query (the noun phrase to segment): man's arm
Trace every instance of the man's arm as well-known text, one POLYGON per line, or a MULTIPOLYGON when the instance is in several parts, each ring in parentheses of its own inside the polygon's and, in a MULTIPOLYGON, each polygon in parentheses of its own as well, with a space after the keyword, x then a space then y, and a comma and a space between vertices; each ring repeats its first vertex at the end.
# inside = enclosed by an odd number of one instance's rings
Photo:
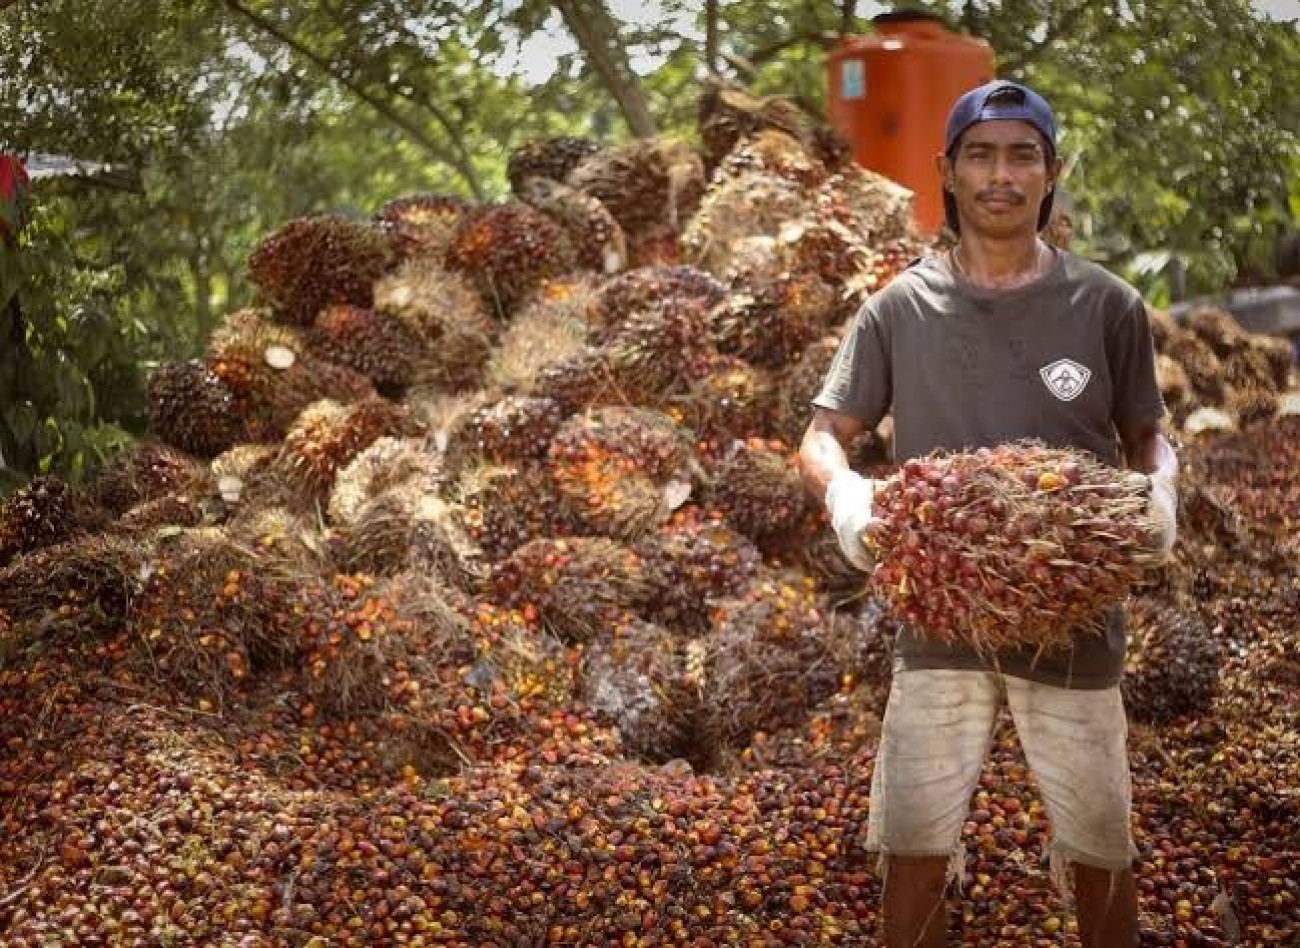
POLYGON ((819 500, 825 498, 827 488, 836 473, 848 469, 847 448, 854 438, 865 430, 865 423, 853 416, 817 406, 800 445, 800 468, 805 485, 811 494, 819 500))
POLYGON ((1119 432, 1127 467, 1139 472, 1158 476, 1175 482, 1179 472, 1178 458, 1173 446, 1161 432, 1156 422, 1137 429, 1119 432))

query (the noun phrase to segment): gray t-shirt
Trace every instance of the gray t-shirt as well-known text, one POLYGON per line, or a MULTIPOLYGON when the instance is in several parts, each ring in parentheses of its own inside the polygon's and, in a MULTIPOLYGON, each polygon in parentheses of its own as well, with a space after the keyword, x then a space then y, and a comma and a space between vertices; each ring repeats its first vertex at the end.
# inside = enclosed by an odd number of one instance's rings
MULTIPOLYGON (((1128 283, 1080 257, 1059 250, 1050 271, 1029 285, 1009 290, 984 290, 951 269, 945 256, 922 260, 900 274, 882 291, 870 297, 851 322, 814 405, 856 417, 872 428, 893 408, 895 461, 899 463, 941 449, 959 452, 1033 437, 1053 446, 1084 449, 1112 467, 1122 463, 1118 430, 1134 430, 1159 421, 1165 410, 1155 377, 1153 344, 1142 298, 1128 283)), ((1005 673, 1060 686, 1085 689, 1110 687, 1120 680, 1126 643, 1122 611, 1111 609, 1104 633, 1076 630, 1071 647, 1036 656, 1030 650, 1006 650, 996 655, 996 666, 1005 673)), ((966 647, 926 637, 921 629, 905 628, 899 635, 895 655, 901 668, 989 668, 995 664, 966 647)))

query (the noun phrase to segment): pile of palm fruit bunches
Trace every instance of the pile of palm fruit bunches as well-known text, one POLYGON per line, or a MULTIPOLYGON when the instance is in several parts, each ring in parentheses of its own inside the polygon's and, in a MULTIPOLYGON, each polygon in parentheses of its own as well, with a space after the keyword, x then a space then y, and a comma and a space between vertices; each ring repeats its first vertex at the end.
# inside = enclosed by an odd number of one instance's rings
MULTIPOLYGON (((510 156, 510 198, 480 205, 440 194, 396 198, 366 221, 325 214, 291 221, 264 238, 247 263, 259 305, 227 315, 200 360, 161 365, 150 385, 153 437, 122 452, 84 489, 39 476, 0 506, 0 940, 4 945, 345 946, 398 945, 872 945, 881 881, 860 847, 897 615, 937 619, 929 598, 898 595, 903 573, 869 580, 844 564, 819 504, 802 490, 794 452, 839 335, 859 304, 926 248, 910 233, 908 192, 850 162, 842 142, 785 102, 715 88, 700 103, 700 149, 666 138, 610 145, 568 137, 527 143, 510 156)), ((1289 946, 1300 933, 1300 731, 1296 525, 1300 522, 1300 418, 1275 412, 1292 370, 1286 349, 1207 309, 1179 326, 1153 312, 1164 389, 1179 425, 1208 408, 1231 418, 1183 435, 1182 532, 1173 564, 1154 571, 1086 527, 1134 523, 1123 479, 1037 445, 966 458, 924 458, 896 475, 887 522, 963 523, 910 580, 956 603, 963 589, 982 589, 981 607, 1014 608, 1006 583, 1083 618, 1097 599, 1128 595, 1132 641, 1127 676, 1144 944, 1289 946), (1035 555, 988 550, 1000 515, 1035 555), (1014 474, 994 490, 975 490, 1000 467, 1014 474)), ((1002 723, 964 826, 967 886, 954 926, 962 944, 1059 945, 1076 923, 1047 877, 1047 816, 1009 727, 1002 723)), ((852 446, 857 469, 888 477, 888 423, 852 446)), ((992 635, 997 626, 972 607, 969 627, 992 635)))

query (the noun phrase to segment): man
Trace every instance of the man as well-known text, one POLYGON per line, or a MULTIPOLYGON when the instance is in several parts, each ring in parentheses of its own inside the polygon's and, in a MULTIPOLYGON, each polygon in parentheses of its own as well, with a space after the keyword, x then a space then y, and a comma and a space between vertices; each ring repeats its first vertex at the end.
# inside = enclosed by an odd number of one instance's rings
MULTIPOLYGON (((915 263, 864 305, 851 324, 830 369, 800 451, 809 488, 824 497, 845 555, 860 569, 872 568, 859 536, 871 519, 874 483, 849 469, 844 448, 858 432, 875 426, 892 405, 896 462, 936 450, 965 450, 1028 438, 1090 451, 1103 461, 1150 473, 1150 513, 1161 527, 1153 542, 1166 556, 1174 544, 1177 459, 1158 427, 1164 409, 1154 375, 1152 341, 1142 301, 1134 289, 1087 261, 1047 245, 1037 236, 1047 221, 1062 163, 1056 154, 1056 121, 1047 102, 1023 85, 996 80, 961 97, 948 118, 945 152, 937 158, 948 221, 959 237, 953 251, 915 263)), ((1131 787, 1126 750, 1126 723, 1118 686, 1126 639, 1117 609, 1103 635, 1079 630, 1069 649, 1042 656, 1010 649, 985 662, 970 649, 929 638, 923 628, 904 628, 896 644, 894 673, 873 780, 866 848, 880 853, 885 880, 883 913, 887 946, 942 946, 947 926, 946 883, 960 856, 960 831, 989 741, 997 709, 1006 699, 1053 826, 1052 875, 1066 885, 1071 868, 1082 942, 1088 948, 1121 948, 1137 944, 1137 913, 1129 819, 1131 787)))

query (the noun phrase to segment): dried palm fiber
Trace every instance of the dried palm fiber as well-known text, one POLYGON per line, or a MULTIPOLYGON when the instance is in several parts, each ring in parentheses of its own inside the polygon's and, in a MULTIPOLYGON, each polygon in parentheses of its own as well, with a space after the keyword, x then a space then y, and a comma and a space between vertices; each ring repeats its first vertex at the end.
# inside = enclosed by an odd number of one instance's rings
POLYGON ((141 570, 148 547, 133 538, 97 533, 80 536, 64 543, 41 548, 14 559, 0 570, 0 612, 5 612, 16 625, 43 624, 50 615, 65 609, 69 619, 67 628, 74 633, 97 635, 119 631, 141 581, 141 570))
POLYGON ((1191 386, 1187 373, 1179 363, 1167 355, 1158 354, 1155 361, 1157 383, 1166 406, 1172 411, 1182 410, 1191 399, 1191 386))
POLYGON ((380 390, 403 389, 415 379, 417 366, 424 361, 421 339, 401 320, 371 309, 344 304, 334 304, 324 308, 317 316, 307 339, 313 350, 324 358, 362 373, 380 390))
POLYGON ((709 508, 721 511, 729 525, 752 539, 763 549, 776 548, 795 539, 791 533, 799 524, 808 504, 806 492, 795 460, 783 442, 753 438, 735 442, 728 447, 713 472, 708 497, 709 508))
POLYGON ((256 554, 261 571, 292 578, 321 576, 332 571, 329 543, 315 516, 303 514, 287 506, 268 506, 260 508, 250 507, 239 511, 226 525, 226 531, 233 541, 256 554))
POLYGON ((472 205, 464 199, 452 195, 430 194, 417 194, 396 199, 385 204, 374 216, 381 230, 387 234, 397 258, 402 261, 418 258, 441 261, 454 230, 466 214, 471 211, 472 205))
POLYGON ((625 539, 638 536, 664 520, 681 501, 690 481, 691 442, 688 434, 664 413, 642 408, 605 407, 571 417, 552 438, 548 451, 548 466, 566 510, 583 526, 597 533, 625 539))
POLYGON ((622 400, 638 405, 663 406, 687 386, 689 378, 713 353, 709 310, 699 301, 666 301, 627 315, 604 343, 603 354, 622 400))
POLYGON ((811 130, 807 116, 789 99, 778 97, 759 97, 733 85, 724 84, 714 80, 707 80, 698 104, 697 124, 702 141, 705 164, 710 173, 743 140, 757 135, 767 130, 778 130, 800 142, 804 141, 811 130))
POLYGON ((829 218, 845 225, 869 246, 877 246, 888 242, 913 236, 911 211, 912 192, 883 176, 856 165, 849 165, 822 184, 814 197, 812 211, 819 218, 829 218))
POLYGON ((581 161, 599 151, 601 146, 593 140, 572 136, 557 136, 543 139, 531 139, 511 152, 507 162, 507 177, 514 193, 521 196, 526 183, 532 178, 541 178, 564 183, 572 171, 581 161))
POLYGON ((448 584, 469 592, 477 591, 482 584, 484 569, 482 553, 464 531, 450 505, 434 494, 408 483, 385 491, 363 505, 352 522, 338 531, 336 560, 343 571, 388 576, 408 571, 426 571, 441 578, 448 584))
POLYGON ((201 527, 162 541, 148 566, 145 583, 130 605, 129 626, 135 646, 132 668, 190 699, 208 699, 220 706, 261 667, 271 667, 284 663, 297 647, 296 615, 292 604, 301 578, 281 576, 263 568, 254 550, 233 541, 224 530, 201 527))
POLYGON ((558 489, 547 467, 538 463, 514 467, 487 466, 464 471, 451 492, 461 526, 469 537, 479 546, 490 561, 500 560, 529 541, 542 538, 563 536, 573 532, 574 526, 568 513, 562 506, 558 489))
POLYGON ((1210 346, 1199 337, 1186 329, 1175 327, 1166 339, 1164 353, 1181 365, 1186 373, 1197 401, 1205 406, 1218 406, 1223 404, 1226 395, 1223 365, 1210 346))
POLYGON ((289 488, 273 476, 273 463, 278 449, 270 445, 258 444, 245 444, 229 449, 212 460, 210 470, 218 494, 230 506, 246 505, 254 508, 275 503, 289 488))
POLYGON ((1154 345, 1157 352, 1163 353, 1169 338, 1179 328, 1167 311, 1154 308, 1146 305, 1146 313, 1152 333, 1154 345))
POLYGON ((527 396, 507 396, 461 415, 448 432, 442 465, 453 476, 470 467, 495 464, 536 462, 544 458, 552 438, 565 418, 561 405, 553 399, 527 396))
POLYGON ((854 162, 851 144, 845 136, 828 124, 816 122, 808 139, 808 148, 811 155, 821 161, 830 174, 837 173, 851 166, 854 162))
POLYGON ((286 436, 272 465, 272 472, 300 490, 307 502, 327 500, 338 471, 380 437, 412 434, 410 412, 404 407, 379 397, 350 405, 343 405, 324 399, 305 409, 286 436))
POLYGON ((745 173, 729 177, 710 188, 682 234, 681 242, 688 262, 724 280, 729 279, 736 267, 733 258, 739 245, 748 238, 759 237, 772 238, 786 222, 805 217, 812 209, 811 199, 800 186, 784 178, 761 173, 745 173))
POLYGON ((0 566, 25 553, 62 542, 87 531, 94 525, 96 518, 88 499, 57 475, 38 475, 0 502, 0 566))
POLYGON ((1274 387, 1279 391, 1284 391, 1289 388, 1292 371, 1296 361, 1296 355, 1292 343, 1284 338, 1266 335, 1252 335, 1248 341, 1249 348, 1262 354, 1268 366, 1274 387))
POLYGON ((235 411, 235 402, 232 392, 218 377, 197 361, 169 362, 161 363, 149 380, 150 428, 165 443, 197 456, 210 458, 244 439, 245 429, 235 411))
POLYGON ((114 515, 120 515, 141 503, 178 493, 204 494, 208 486, 208 473, 204 466, 193 458, 164 444, 146 438, 116 452, 97 473, 88 492, 94 503, 114 515))
POLYGON ((775 277, 735 288, 724 302, 712 310, 710 315, 712 335, 720 351, 741 357, 758 366, 771 369, 780 369, 796 359, 808 345, 832 329, 841 315, 836 294, 832 287, 814 274, 803 272, 786 272, 775 277))
POLYGON ((487 374, 488 383, 505 392, 523 394, 530 392, 544 368, 560 363, 583 350, 587 339, 587 314, 594 307, 597 296, 597 283, 590 275, 572 275, 546 282, 526 298, 502 335, 499 345, 493 350, 487 374))
POLYGON ((367 307, 372 305, 372 285, 395 264, 395 256, 388 237, 377 224, 352 220, 341 215, 329 214, 301 218, 291 221, 267 237, 253 250, 248 262, 250 276, 258 291, 259 298, 273 310, 277 319, 295 325, 309 325, 323 308, 331 304, 344 303, 367 307))
POLYGON ((499 326, 489 313, 477 291, 466 276, 448 270, 436 262, 422 259, 410 261, 377 283, 374 290, 376 310, 401 321, 422 343, 416 375, 418 381, 451 389, 461 389, 481 385, 499 326))
POLYGON ((1089 627, 1104 628, 1105 612, 1160 560, 1151 547, 1152 524, 1147 518, 1148 478, 1102 465, 1088 453, 1025 441, 970 452, 911 459, 874 494, 879 516, 862 537, 876 564, 873 577, 879 594, 887 598, 902 617, 936 638, 962 642, 989 655, 1004 647, 1022 647, 1043 652, 1070 645, 1074 631, 1089 627))
POLYGON ((580 696, 584 702, 616 727, 624 747, 634 756, 658 764, 675 758, 700 759, 700 750, 693 746, 701 701, 698 693, 687 681, 685 670, 685 642, 668 630, 638 618, 619 625, 611 636, 594 641, 583 656, 580 696))
MULTIPOLYGON (((775 420, 772 433, 787 444, 795 445, 800 443, 813 414, 812 400, 820 393, 839 344, 838 336, 826 335, 807 345, 795 362, 782 372, 775 400, 775 420)), ((887 457, 882 440, 876 430, 858 435, 850 445, 847 452, 851 465, 859 471, 866 464, 882 461, 887 457)))
POLYGON ((735 439, 758 435, 770 431, 775 387, 769 373, 737 357, 715 354, 703 360, 693 371, 688 388, 673 399, 669 409, 706 444, 705 451, 716 452, 723 445, 735 439))
POLYGON ((582 654, 579 650, 565 647, 554 637, 540 630, 519 611, 501 607, 482 599, 477 599, 469 620, 476 642, 475 655, 463 664, 471 667, 467 675, 483 690, 483 683, 502 681, 513 699, 532 707, 561 706, 573 702, 578 690, 578 678, 582 654))
POLYGON ((656 225, 629 237, 628 250, 628 267, 633 268, 661 266, 675 266, 683 263, 684 253, 681 241, 681 232, 677 227, 667 224, 656 225))
POLYGON ((768 129, 740 140, 726 156, 713 175, 711 186, 715 187, 727 178, 757 173, 770 176, 785 178, 804 188, 815 188, 826 180, 829 174, 820 161, 809 153, 800 139, 783 131, 768 129))
POLYGON ((1224 359, 1247 348, 1249 343, 1250 335, 1229 312, 1212 306, 1199 306, 1188 313, 1184 321, 1185 328, 1192 332, 1209 346, 1218 357, 1224 359))
POLYGON ((625 267, 628 259, 627 240, 621 226, 601 201, 589 194, 549 178, 531 177, 514 190, 522 200, 545 214, 561 226, 574 249, 576 266, 605 274, 615 273, 625 267))
POLYGON ((702 688, 708 731, 722 743, 741 748, 759 732, 767 733, 802 723, 811 708, 835 692, 840 682, 841 671, 832 659, 830 626, 817 604, 813 584, 795 572, 757 577, 742 595, 720 604, 713 616, 713 630, 704 641, 706 650, 702 688))
POLYGON ((410 484, 416 486, 421 492, 436 493, 443 482, 443 470, 431 445, 423 439, 409 438, 381 437, 362 451, 337 473, 327 510, 330 523, 336 526, 352 525, 364 504, 390 489, 410 484))
POLYGON ((695 505, 679 509, 668 522, 638 541, 636 549, 662 583, 662 590, 649 606, 648 616, 673 631, 701 634, 709 629, 709 616, 717 600, 739 594, 762 566, 761 554, 751 540, 727 526, 719 517, 705 516, 695 505))
POLYGON ((573 267, 574 250, 563 228, 551 218, 522 201, 510 202, 478 209, 464 220, 453 234, 444 261, 447 268, 469 277, 492 312, 501 317, 509 315, 520 300, 544 280, 565 272, 573 267))
POLYGON ((1139 598, 1132 601, 1127 610, 1130 641, 1126 655, 1122 688, 1126 710, 1132 719, 1150 723, 1165 723, 1183 716, 1200 714, 1209 710, 1218 687, 1223 648, 1215 634, 1189 607, 1174 602, 1139 598))
POLYGON ((649 603, 658 587, 642 558, 631 548, 605 536, 531 540, 492 567, 489 582, 492 596, 504 606, 535 610, 542 624, 567 642, 586 642, 609 635, 618 624, 649 603))
POLYGON ((727 288, 706 271, 686 265, 639 267, 614 276, 601 285, 587 314, 595 340, 604 341, 620 326, 627 316, 656 305, 673 305, 697 303, 709 308, 724 300, 727 288))
POLYGON ((584 158, 570 173, 566 183, 598 198, 609 209, 632 243, 644 233, 663 225, 677 232, 694 212, 704 191, 704 168, 698 155, 683 141, 671 139, 638 139, 618 146, 602 149, 584 158))

